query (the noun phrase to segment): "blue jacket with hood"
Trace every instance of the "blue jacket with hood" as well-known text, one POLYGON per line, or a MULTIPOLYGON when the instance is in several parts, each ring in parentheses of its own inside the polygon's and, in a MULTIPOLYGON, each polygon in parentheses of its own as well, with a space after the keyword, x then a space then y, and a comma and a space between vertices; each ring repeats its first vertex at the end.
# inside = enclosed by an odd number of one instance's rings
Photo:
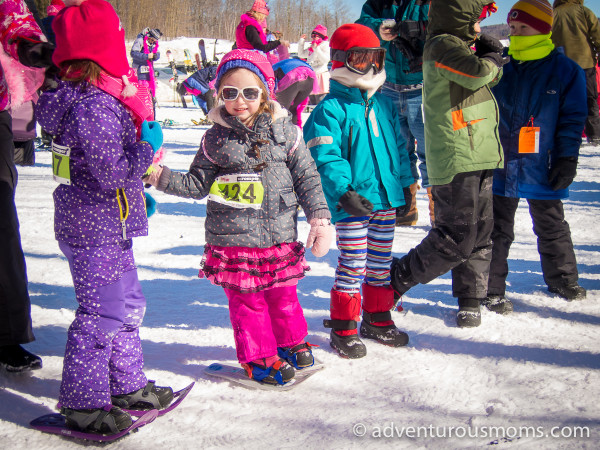
POLYGON ((551 188, 548 179, 551 166, 558 158, 571 157, 578 158, 582 137, 582 133, 587 114, 586 90, 584 73, 580 67, 559 50, 554 49, 546 58, 530 61, 519 61, 514 59, 504 66, 504 72, 500 81, 492 90, 499 106, 500 126, 500 136, 505 158, 504 169, 495 169, 493 189, 494 194, 507 197, 537 199, 560 199, 568 197, 568 188, 555 191, 551 188), (533 121, 533 127, 540 127, 539 142, 539 153, 519 153, 519 135, 522 128, 528 126, 533 121))

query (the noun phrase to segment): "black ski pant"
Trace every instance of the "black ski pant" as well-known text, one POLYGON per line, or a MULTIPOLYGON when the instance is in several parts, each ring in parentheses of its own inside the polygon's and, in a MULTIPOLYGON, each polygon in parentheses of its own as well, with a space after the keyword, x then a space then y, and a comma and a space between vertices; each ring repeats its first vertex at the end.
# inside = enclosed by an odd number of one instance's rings
POLYGON ((308 97, 313 88, 314 80, 313 78, 308 78, 289 86, 285 89, 277 93, 277 101, 292 114, 292 123, 296 124, 298 123, 297 110, 300 104, 308 97))
POLYGON ((585 130, 586 136, 590 139, 600 139, 600 111, 598 103, 598 87, 596 73, 597 68, 595 67, 589 69, 585 69, 587 97, 588 115, 585 125, 585 130))
MULTIPOLYGON (((578 271, 569 226, 564 217, 563 205, 561 200, 542 200, 528 199, 529 209, 533 224, 533 230, 538 239, 537 244, 540 256, 544 280, 548 286, 563 286, 576 283, 578 279, 578 271)), ((493 245, 488 286, 488 295, 504 296, 509 268, 508 263, 509 248, 514 240, 514 219, 520 198, 513 198, 493 195, 494 226, 492 236, 493 245)))
MULTIPOLYGON (((449 184, 432 186, 435 214, 435 225, 419 245, 408 252, 392 270, 392 286, 401 295, 417 283, 425 284, 451 270, 453 296, 461 300, 467 299, 471 300, 485 298, 487 293, 488 277, 492 246, 490 237, 493 226, 492 193, 492 170, 479 171, 457 174, 449 184)), ((479 305, 476 301, 472 306, 479 305)))
POLYGON ((28 293, 25 259, 21 245, 19 230, 19 224, 14 199, 17 182, 17 174, 14 162, 14 152, 13 137, 11 127, 12 121, 8 111, 0 111, 0 118, 0 346, 27 343, 34 340, 31 323, 30 308, 30 299, 28 293))

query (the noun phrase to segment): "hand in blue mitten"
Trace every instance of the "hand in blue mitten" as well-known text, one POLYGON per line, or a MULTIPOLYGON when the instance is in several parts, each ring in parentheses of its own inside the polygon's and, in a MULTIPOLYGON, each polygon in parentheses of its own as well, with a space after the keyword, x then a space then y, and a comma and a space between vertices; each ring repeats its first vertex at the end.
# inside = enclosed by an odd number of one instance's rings
POLYGON ((147 122, 149 121, 144 121, 141 126, 141 141, 148 142, 151 146, 154 152, 160 149, 163 143, 163 135, 162 130, 159 123, 155 121, 147 122))

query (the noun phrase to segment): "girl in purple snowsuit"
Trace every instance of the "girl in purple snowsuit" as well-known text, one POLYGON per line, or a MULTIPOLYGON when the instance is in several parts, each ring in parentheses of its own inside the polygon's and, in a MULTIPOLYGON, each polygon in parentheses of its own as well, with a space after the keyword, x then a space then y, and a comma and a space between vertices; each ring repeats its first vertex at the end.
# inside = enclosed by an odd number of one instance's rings
POLYGON ((301 130, 290 122, 287 111, 271 99, 274 86, 274 71, 265 56, 252 50, 238 49, 225 55, 218 68, 215 84, 218 99, 224 103, 210 111, 209 117, 215 124, 205 135, 188 173, 176 173, 166 167, 158 168, 145 180, 168 194, 199 199, 208 196, 206 226, 206 243, 201 272, 214 284, 222 286, 229 300, 230 318, 233 327, 238 359, 251 378, 264 383, 283 384, 294 378, 295 370, 310 366, 314 363, 310 345, 305 342, 307 326, 297 295, 296 284, 309 268, 304 257, 304 247, 297 239, 298 204, 303 207, 311 227, 307 245, 316 256, 322 256, 328 251, 332 236, 329 212, 315 164, 303 141, 301 130))
POLYGON ((37 104, 36 115, 41 126, 53 136, 53 174, 59 185, 54 192, 56 238, 69 263, 79 307, 68 332, 59 402, 68 425, 88 431, 113 434, 132 424, 131 416, 114 405, 132 409, 164 408, 174 398, 170 388, 159 388, 148 382, 143 371, 143 354, 138 330, 144 315, 146 302, 139 283, 132 248, 132 237, 147 235, 147 222, 141 178, 152 162, 154 152, 162 145, 162 132, 156 122, 146 122, 152 119, 152 101, 148 90, 136 85, 134 73, 127 63, 123 29, 112 6, 104 0, 71 1, 55 18, 53 24, 57 46, 52 60, 62 70, 58 88, 44 92, 37 104), (144 389, 150 394, 141 402, 144 389))

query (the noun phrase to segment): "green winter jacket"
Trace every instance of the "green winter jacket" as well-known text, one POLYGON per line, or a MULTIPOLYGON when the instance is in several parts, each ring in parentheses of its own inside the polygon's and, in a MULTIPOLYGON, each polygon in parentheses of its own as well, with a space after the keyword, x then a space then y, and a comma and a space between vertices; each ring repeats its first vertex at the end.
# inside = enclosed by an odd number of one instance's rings
POLYGON ((429 15, 428 37, 425 45, 423 66, 424 82, 425 143, 429 180, 432 185, 442 185, 450 183, 456 174, 503 167, 503 153, 498 132, 498 107, 490 89, 490 84, 497 81, 500 75, 500 70, 497 65, 488 59, 479 58, 470 47, 475 37, 474 26, 488 0, 445 0, 440 2, 432 2, 429 15))
POLYGON ((554 14, 552 30, 552 40, 557 47, 563 47, 565 55, 577 62, 583 69, 589 69, 595 66, 596 55, 600 50, 600 27, 597 16, 588 8, 583 5, 584 0, 555 0, 554 5, 554 14))

